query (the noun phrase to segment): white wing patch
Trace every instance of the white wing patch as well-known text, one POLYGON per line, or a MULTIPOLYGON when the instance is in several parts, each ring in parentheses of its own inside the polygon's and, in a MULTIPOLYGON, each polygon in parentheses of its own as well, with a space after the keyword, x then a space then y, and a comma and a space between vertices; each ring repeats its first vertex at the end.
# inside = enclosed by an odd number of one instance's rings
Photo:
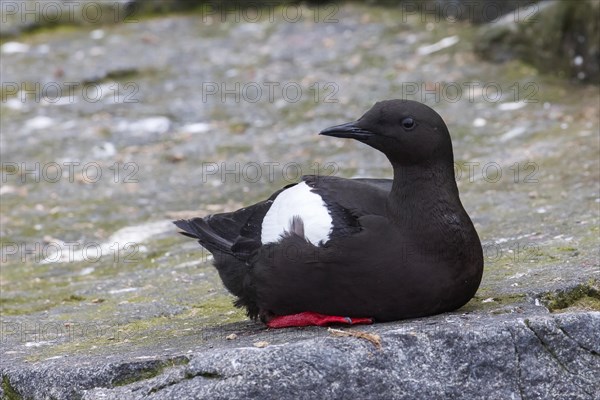
POLYGON ((277 196, 263 220, 262 226, 261 241, 263 244, 276 242, 280 241, 283 234, 290 230, 290 226, 294 216, 299 216, 302 220, 304 224, 304 230, 305 236, 312 244, 316 245, 320 242, 326 243, 333 228, 332 219, 324 202, 319 195, 311 191, 311 189, 304 181, 292 187, 285 190, 277 196))

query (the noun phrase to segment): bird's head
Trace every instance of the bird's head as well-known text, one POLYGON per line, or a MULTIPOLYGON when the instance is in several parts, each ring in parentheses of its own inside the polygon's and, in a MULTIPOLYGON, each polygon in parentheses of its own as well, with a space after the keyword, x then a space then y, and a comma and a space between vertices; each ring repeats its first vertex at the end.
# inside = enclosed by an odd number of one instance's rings
POLYGON ((362 142, 384 153, 393 164, 410 166, 414 165, 452 164, 453 159, 451 139, 447 128, 442 118, 433 109, 419 102, 407 100, 385 100, 377 103, 358 120, 328 128, 320 132, 321 135, 344 138, 352 138, 362 142))

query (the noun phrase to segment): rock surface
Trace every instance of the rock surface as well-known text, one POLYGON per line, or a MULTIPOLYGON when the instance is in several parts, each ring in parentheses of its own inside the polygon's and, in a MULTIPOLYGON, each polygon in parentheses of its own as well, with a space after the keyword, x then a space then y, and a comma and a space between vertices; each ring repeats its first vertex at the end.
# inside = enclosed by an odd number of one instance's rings
POLYGON ((214 398, 251 397, 329 398, 526 398, 597 398, 599 294, 600 153, 597 87, 572 84, 540 75, 536 69, 516 61, 498 65, 479 60, 472 47, 475 28, 468 23, 442 20, 434 24, 394 9, 347 4, 334 8, 299 7, 304 17, 293 23, 279 11, 254 22, 231 13, 225 21, 201 14, 158 16, 126 24, 65 27, 21 35, 2 45, 2 100, 0 104, 1 203, 0 332, 0 390, 3 398, 214 398), (441 113, 452 133, 458 183, 463 203, 473 219, 486 249, 484 279, 475 299, 458 311, 434 317, 346 329, 380 336, 381 348, 363 338, 339 336, 322 328, 270 330, 245 318, 221 285, 209 257, 197 244, 176 234, 172 219, 236 209, 266 196, 304 173, 389 177, 389 162, 380 154, 351 141, 329 141, 315 135, 320 129, 355 118, 378 100, 397 97, 425 101, 441 113), (271 98, 266 82, 278 83, 271 98), (259 100, 251 88, 263 88, 259 100), (303 89, 298 100, 291 88, 303 89))
POLYGON ((487 59, 499 62, 517 58, 526 61, 543 71, 580 81, 598 84, 600 78, 600 2, 593 0, 574 1, 568 0, 553 0, 530 5, 517 10, 486 26, 482 27, 478 35, 475 48, 477 52, 487 59))
MULTIPOLYGON (((28 368, 9 367, 4 372, 3 394, 19 393, 22 398, 147 399, 173 398, 182 399, 206 398, 215 399, 312 399, 316 394, 333 399, 421 399, 444 398, 462 399, 497 398, 547 399, 551 398, 594 399, 600 397, 600 344, 596 335, 600 328, 600 312, 524 317, 514 315, 497 317, 466 315, 446 315, 398 324, 383 324, 359 330, 381 337, 381 346, 360 338, 331 336, 323 329, 310 328, 295 331, 249 332, 239 325, 241 335, 232 346, 223 337, 210 341, 214 348, 178 355, 156 356, 146 360, 129 354, 114 355, 108 360, 103 357, 79 357, 66 363, 56 360, 32 365, 28 368), (264 349, 253 346, 258 340, 269 341, 264 349)), ((346 332, 359 332, 356 327, 346 332)))

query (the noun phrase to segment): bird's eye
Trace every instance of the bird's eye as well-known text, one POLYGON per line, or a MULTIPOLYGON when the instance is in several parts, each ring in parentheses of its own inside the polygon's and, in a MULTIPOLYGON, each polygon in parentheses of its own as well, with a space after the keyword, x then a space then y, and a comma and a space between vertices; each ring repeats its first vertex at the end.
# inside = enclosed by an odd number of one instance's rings
POLYGON ((414 119, 410 117, 405 117, 401 122, 401 124, 404 129, 409 130, 413 129, 416 125, 415 121, 414 119))

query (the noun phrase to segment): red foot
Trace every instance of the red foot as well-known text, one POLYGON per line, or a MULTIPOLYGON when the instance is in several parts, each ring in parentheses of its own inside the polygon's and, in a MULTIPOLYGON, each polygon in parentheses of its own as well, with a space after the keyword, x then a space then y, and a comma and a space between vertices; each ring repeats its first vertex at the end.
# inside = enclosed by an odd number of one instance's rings
POLYGON ((373 318, 353 318, 327 315, 311 312, 303 312, 297 314, 281 316, 277 316, 267 322, 267 327, 272 328, 299 327, 308 326, 326 326, 332 324, 344 324, 348 325, 363 324, 373 324, 373 318))

